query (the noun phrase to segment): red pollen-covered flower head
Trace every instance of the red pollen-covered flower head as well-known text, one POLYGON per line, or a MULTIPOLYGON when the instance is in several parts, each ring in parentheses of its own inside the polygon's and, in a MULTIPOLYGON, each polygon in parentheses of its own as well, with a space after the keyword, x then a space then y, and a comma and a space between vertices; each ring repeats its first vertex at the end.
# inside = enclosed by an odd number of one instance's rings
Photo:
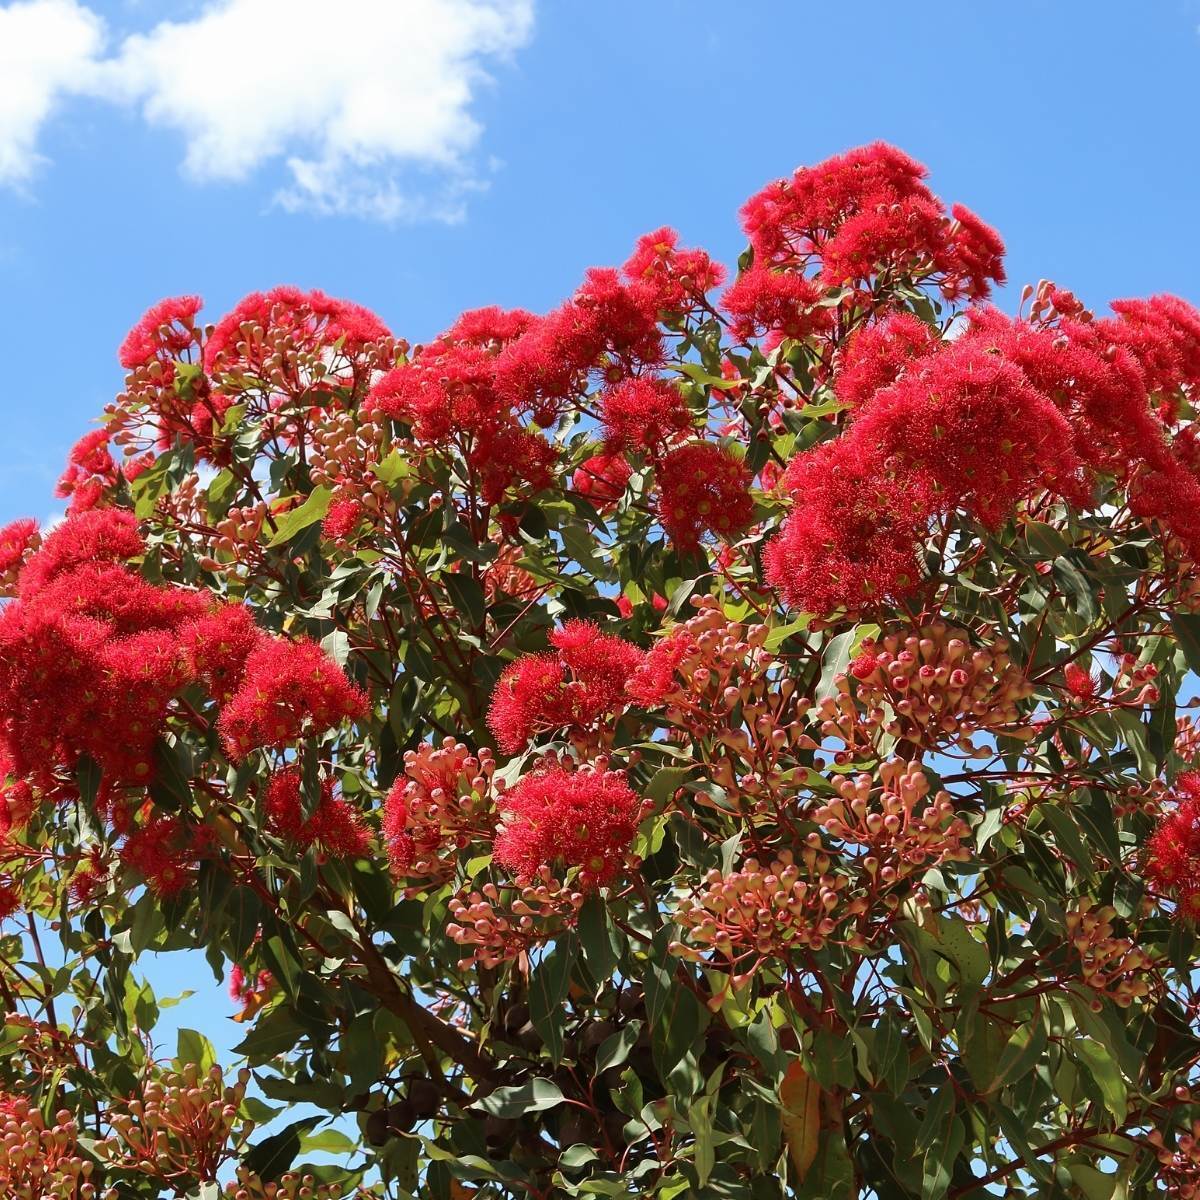
POLYGON ((768 334, 795 339, 800 339, 829 328, 832 323, 831 309, 819 306, 821 291, 799 271, 775 271, 757 262, 740 275, 736 281, 722 296, 721 306, 731 319, 731 331, 736 339, 743 342, 768 334))
POLYGON ((145 549, 134 515, 127 511, 115 509, 101 509, 73 515, 46 535, 40 548, 28 561, 19 579, 19 593, 23 599, 28 599, 55 577, 85 563, 112 563, 125 562, 142 554, 145 549))
POLYGON ((653 455, 661 454, 668 444, 691 425, 691 415, 679 389, 665 380, 644 376, 628 379, 603 393, 601 400, 601 414, 606 436, 606 448, 611 455, 626 449, 653 455))
POLYGON ((228 603, 186 625, 181 632, 181 639, 193 674, 204 682, 211 696, 220 702, 228 701, 241 685, 250 654, 268 638, 257 626, 249 609, 242 604, 228 603))
POLYGON ((642 805, 621 772, 586 769, 570 771, 558 766, 524 776, 501 800, 502 827, 494 842, 495 861, 520 876, 532 876, 542 867, 579 867, 582 887, 605 885, 619 873, 640 821, 642 805))
POLYGON ((1077 663, 1068 663, 1064 669, 1064 681, 1067 692, 1075 699, 1084 702, 1092 700, 1096 696, 1097 686, 1097 679, 1082 666, 1077 663))
POLYGON ((879 390, 894 383, 907 366, 933 351, 938 343, 936 332, 925 322, 908 312, 896 312, 875 323, 866 326, 852 337, 844 352, 834 379, 834 390, 839 400, 855 408, 862 406, 879 390))
POLYGON ((118 352, 119 362, 128 370, 146 366, 155 361, 167 363, 179 358, 193 345, 199 341, 194 321, 204 302, 198 295, 165 298, 147 310, 127 335, 118 352))
POLYGON ((320 797, 311 815, 304 818, 301 773, 294 767, 273 773, 269 779, 264 804, 268 825, 274 833, 285 841, 303 850, 315 845, 331 858, 347 858, 363 856, 367 853, 370 842, 369 834, 359 812, 345 798, 335 796, 333 780, 327 778, 320 781, 320 797))
POLYGON ((667 454, 657 468, 658 503, 656 512, 664 529, 680 549, 695 549, 704 534, 732 537, 751 523, 754 513, 754 503, 749 491, 752 476, 742 460, 715 443, 699 442, 680 447, 667 454))
POLYGON ((640 237, 633 253, 622 268, 627 279, 641 282, 651 290, 658 308, 667 311, 681 311, 691 307, 705 293, 721 285, 725 276, 724 268, 713 261, 705 251, 698 249, 680 249, 678 245, 679 235, 674 229, 664 227, 640 237))
POLYGON ((256 748, 279 747, 336 726, 341 720, 361 717, 367 709, 366 697, 316 643, 306 640, 293 642, 283 638, 269 637, 257 645, 246 661, 244 676, 236 693, 223 708, 217 725, 229 756, 239 761, 256 748))
POLYGON ((503 752, 514 754, 538 734, 557 729, 589 727, 601 717, 614 714, 625 706, 624 681, 641 660, 642 651, 619 637, 603 633, 596 623, 573 619, 550 636, 556 653, 522 655, 504 670, 494 691, 486 720, 503 752))
POLYGON ((0 529, 0 596, 12 595, 15 591, 17 579, 23 565, 40 544, 40 535, 37 521, 31 518, 23 518, 12 522, 0 529))
POLYGON ((625 458, 619 454, 599 454, 586 459, 571 477, 574 490, 589 500, 595 508, 602 512, 615 506, 621 498, 632 474, 632 470, 625 458))
POLYGON ((128 835, 119 851, 122 864, 141 873, 151 891, 163 898, 175 896, 193 883, 197 859, 189 830, 178 816, 152 817, 145 825, 128 835))
POLYGON ((292 286, 279 286, 265 293, 255 292, 247 296, 217 323, 204 349, 204 366, 210 372, 237 372, 262 375, 269 374, 268 364, 276 350, 284 346, 292 353, 334 352, 342 358, 356 361, 371 344, 390 340, 390 332, 378 317, 357 303, 332 298, 319 291, 305 292, 292 286))
POLYGON ((327 514, 322 523, 322 533, 324 537, 336 541, 345 539, 356 530, 365 510, 363 504, 358 500, 348 498, 339 500, 331 504, 327 514))

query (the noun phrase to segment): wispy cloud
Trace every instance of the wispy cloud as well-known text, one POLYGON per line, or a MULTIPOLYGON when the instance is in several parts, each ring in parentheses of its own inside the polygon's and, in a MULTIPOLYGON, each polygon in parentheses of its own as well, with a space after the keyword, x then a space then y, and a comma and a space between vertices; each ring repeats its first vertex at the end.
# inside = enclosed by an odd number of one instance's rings
POLYGON ((61 96, 93 83, 93 69, 104 43, 104 25, 98 16, 73 0, 22 0, 0 9, 0 184, 24 189, 42 161, 37 149, 39 134, 61 96))
POLYGON ((34 10, 6 40, 0 24, 0 61, 31 57, 30 83, 13 87, 0 79, 0 158, 11 147, 10 181, 27 178, 36 162, 36 136, 58 94, 72 90, 135 106, 151 124, 180 132, 185 140, 184 172, 196 182, 244 180, 271 163, 282 172, 276 199, 287 209, 360 215, 384 220, 457 219, 466 195, 484 185, 473 156, 482 130, 471 109, 489 62, 511 54, 527 41, 533 25, 533 0, 338 0, 217 0, 186 20, 166 21, 128 37, 112 55, 102 58, 103 28, 98 18, 71 0, 25 0, 0 11, 0 23, 34 10), (9 92, 33 96, 32 116, 9 120, 3 98, 9 92), (70 57, 57 21, 72 31, 70 57))

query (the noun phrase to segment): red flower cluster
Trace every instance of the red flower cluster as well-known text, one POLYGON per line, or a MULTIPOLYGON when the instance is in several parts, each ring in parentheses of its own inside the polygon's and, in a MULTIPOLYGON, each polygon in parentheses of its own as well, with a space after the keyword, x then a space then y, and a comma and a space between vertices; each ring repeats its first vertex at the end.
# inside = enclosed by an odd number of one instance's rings
POLYGON ((606 452, 611 455, 627 449, 657 458, 670 443, 691 427, 692 418, 682 394, 673 383, 650 376, 628 378, 601 396, 601 414, 606 437, 606 452))
POLYGON ((1145 876, 1152 885, 1176 896, 1179 917, 1189 920, 1200 920, 1200 772, 1192 771, 1181 775, 1176 779, 1174 790, 1177 806, 1175 810, 1162 818, 1148 841, 1145 851, 1145 876))
POLYGON ((588 499, 597 510, 602 512, 615 506, 624 493, 632 472, 628 462, 620 454, 603 454, 590 457, 573 473, 572 482, 575 491, 588 499))
POLYGON ((366 697, 315 642, 263 637, 245 661, 245 671, 237 691, 222 709, 218 724, 227 753, 237 761, 256 748, 276 747, 328 730, 343 720, 363 717, 366 710, 366 697))
POLYGON ((165 898, 177 895, 193 883, 198 859, 197 848, 194 844, 194 831, 184 824, 178 816, 151 816, 143 826, 127 836, 121 848, 120 857, 123 865, 140 873, 153 893, 165 898))
POLYGON ((757 263, 742 273, 722 297, 722 308, 731 318, 731 333, 741 342, 771 334, 767 349, 783 338, 799 339, 828 329, 833 323, 830 308, 820 306, 821 292, 807 277, 795 270, 772 270, 765 264, 757 263))
POLYGON ((280 383, 301 383, 300 378, 289 380, 280 374, 285 363, 297 361, 297 356, 331 353, 355 374, 369 366, 371 348, 378 343, 390 343, 391 333, 377 316, 356 303, 329 297, 319 291, 304 292, 291 286, 279 286, 265 293, 251 292, 217 323, 204 348, 204 367, 211 373, 235 373, 280 383))
POLYGON ((156 362, 168 367, 176 360, 183 358, 192 346, 200 342, 194 319, 204 304, 200 296, 191 295, 163 299, 146 311, 127 335, 118 352, 119 363, 125 368, 132 371, 156 362))
POLYGON ((678 447, 667 454, 658 466, 658 517, 665 531, 681 549, 695 549, 706 532, 728 537, 747 527, 753 518, 754 506, 749 491, 751 475, 744 463, 730 451, 712 442, 697 442, 678 447))
POLYGON ((741 213, 759 265, 818 267, 818 282, 833 286, 900 277, 938 282, 947 298, 986 298, 992 282, 1003 283, 1003 245, 997 234, 966 209, 956 205, 949 217, 941 201, 923 183, 927 170, 894 147, 876 142, 795 172, 792 178, 776 181, 748 200, 741 213))
POLYGON ((15 832, 19 832, 28 822, 33 812, 33 798, 32 791, 27 781, 20 778, 10 779, 13 766, 1 743, 0 745, 0 843, 9 837, 15 832))
POLYGON ((332 503, 322 525, 322 535, 331 540, 339 541, 348 538, 357 528, 365 511, 362 503, 355 499, 345 498, 332 503))
POLYGON ((0 596, 11 596, 15 591, 18 576, 28 557, 40 545, 40 536, 37 521, 23 517, 0 529, 0 596))
POLYGON ((495 860, 519 876, 531 876, 544 866, 561 865, 580 868, 580 882, 584 888, 607 884, 618 872, 639 825, 642 803, 628 785, 622 772, 585 769, 574 772, 557 767, 527 775, 501 799, 502 827, 494 842, 495 860))
POLYGON ((342 797, 335 797, 333 780, 322 779, 320 800, 312 814, 306 819, 303 814, 301 773, 296 768, 289 768, 272 774, 268 782, 264 804, 268 827, 277 837, 304 851, 313 845, 332 858, 361 857, 368 852, 370 841, 369 833, 358 811, 342 797))
POLYGON ((1002 522, 1017 503, 1046 488, 1083 502, 1088 471, 1112 474, 1128 485, 1131 509, 1179 539, 1188 555, 1200 558, 1200 480, 1190 462, 1190 441, 1183 436, 1175 453, 1150 402, 1153 388, 1179 388, 1190 381, 1200 316, 1180 301, 1159 298, 1116 319, 1092 322, 1057 317, 1050 326, 1010 321, 994 310, 974 310, 968 331, 949 343, 919 333, 915 319, 894 317, 855 338, 837 381, 843 396, 855 405, 855 417, 844 436, 792 460, 784 484, 800 503, 766 553, 768 578, 789 604, 817 612, 900 599, 914 590, 920 577, 918 549, 934 519, 960 508, 994 526, 1002 522))
POLYGON ((473 837, 491 834, 495 820, 491 800, 491 778, 496 766, 489 750, 473 756, 463 744, 446 737, 440 746, 425 743, 416 751, 405 752, 404 771, 386 797, 383 822, 384 837, 393 873, 400 877, 439 878, 453 873, 456 861, 453 851, 463 848, 473 837))
POLYGON ((183 629, 207 610, 207 601, 183 589, 152 586, 122 563, 144 550, 131 514, 106 509, 75 515, 48 535, 41 549, 30 558, 20 576, 17 600, 0 612, 0 734, 16 773, 52 788, 56 769, 73 770, 80 755, 87 754, 102 767, 106 788, 146 784, 152 775, 153 746, 170 701, 189 677, 180 642, 183 629))
POLYGON ((638 648, 616 636, 605 634, 592 622, 575 619, 550 635, 550 641, 556 652, 521 656, 507 667, 496 684, 486 720, 503 752, 514 754, 540 733, 567 728, 582 729, 625 708, 624 682, 643 657, 638 648))
POLYGON ((839 400, 853 408, 865 404, 875 392, 896 382, 907 366, 933 351, 938 343, 936 332, 925 322, 908 312, 896 312, 875 323, 863 327, 851 339, 845 350, 835 377, 834 388, 839 400))
POLYGON ((704 294, 721 285, 725 277, 724 267, 714 262, 706 252, 699 249, 679 249, 678 244, 679 234, 668 226, 640 237, 633 253, 623 266, 623 272, 628 279, 642 283, 652 292, 658 309, 670 312, 686 311, 703 304, 704 294))

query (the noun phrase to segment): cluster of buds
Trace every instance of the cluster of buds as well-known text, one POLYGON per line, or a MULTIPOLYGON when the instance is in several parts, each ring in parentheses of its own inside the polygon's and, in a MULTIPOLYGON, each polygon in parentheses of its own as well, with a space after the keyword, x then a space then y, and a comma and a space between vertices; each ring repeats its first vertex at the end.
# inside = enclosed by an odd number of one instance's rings
POLYGON ((1161 1194, 1176 1200, 1200 1200, 1200 1119, 1192 1123, 1191 1132, 1180 1133, 1173 1150, 1166 1146, 1161 1131, 1153 1130, 1146 1136, 1153 1147, 1159 1164, 1158 1182, 1161 1186, 1161 1194))
POLYGON ((747 625, 727 619, 716 596, 693 597, 697 613, 651 649, 626 686, 629 696, 647 707, 662 707, 681 738, 712 737, 728 752, 712 762, 715 783, 764 811, 781 793, 798 751, 817 748, 801 723, 811 703, 798 693, 793 680, 777 678, 778 659, 764 646, 771 632, 767 625, 747 625))
POLYGON ((574 924, 586 898, 586 894, 570 884, 557 880, 549 867, 542 867, 534 877, 518 884, 501 887, 489 882, 480 890, 460 893, 450 899, 448 908, 454 921, 446 926, 446 933, 458 944, 471 949, 470 956, 460 961, 459 968, 465 970, 475 965, 492 968, 521 959, 534 947, 550 940, 574 924))
POLYGON ((1200 727, 1195 718, 1188 716, 1177 717, 1174 751, 1184 763, 1191 766, 1200 761, 1200 727))
POLYGON ((930 783, 920 766, 900 760, 892 760, 880 765, 878 792, 872 774, 865 773, 838 779, 834 785, 840 797, 816 809, 812 817, 833 839, 864 847, 866 854, 854 861, 873 879, 888 887, 917 872, 949 862, 966 860, 971 855, 964 841, 970 840, 970 827, 955 812, 952 796, 944 789, 930 796, 930 783))
POLYGON ((1129 939, 1114 936, 1112 922, 1117 913, 1113 907, 1095 905, 1091 898, 1083 898, 1065 917, 1066 926, 1073 945, 1080 957, 1083 982, 1098 994, 1091 1006, 1097 1011, 1101 1009, 1100 995, 1106 995, 1121 1007, 1127 1007, 1135 1000, 1148 994, 1151 985, 1144 976, 1153 968, 1153 959, 1129 939))
POLYGON ((30 518, 12 523, 0 530, 0 598, 9 598, 16 595, 18 577, 26 561, 41 545, 41 535, 36 522, 30 518))
POLYGON ((310 457, 311 476, 314 484, 333 489, 332 512, 338 504, 354 503, 360 511, 373 518, 382 512, 394 513, 397 505, 391 486, 380 477, 376 469, 389 452, 390 444, 384 416, 378 413, 340 411, 331 414, 313 429, 310 457))
POLYGON ((971 739, 979 731, 1002 732, 1011 737, 1029 737, 1032 731, 1023 724, 1018 705, 1033 693, 1033 685, 1011 659, 1007 641, 999 640, 986 647, 971 649, 966 632, 937 619, 913 634, 891 633, 881 640, 865 639, 847 674, 839 675, 835 681, 837 695, 821 700, 815 711, 821 722, 821 737, 840 740, 846 748, 834 756, 841 765, 873 752, 882 733, 927 748, 955 746, 967 755, 986 754, 971 739))
POLYGON ((170 1186, 193 1181, 212 1182, 222 1164, 239 1156, 253 1130, 254 1124, 240 1114, 251 1072, 246 1068, 239 1071, 233 1086, 227 1086, 220 1067, 214 1065, 205 1073, 195 1064, 186 1064, 179 1073, 169 1072, 145 1085, 141 1099, 130 1100, 123 1111, 111 1111, 106 1118, 114 1133, 95 1144, 96 1157, 123 1170, 144 1174, 170 1186))
POLYGON ((236 1179, 225 1185, 225 1200, 340 1200, 344 1191, 339 1184, 324 1184, 308 1173, 302 1175, 289 1171, 281 1175, 277 1181, 264 1183, 257 1174, 238 1166, 236 1179))
POLYGON ((483 586, 486 600, 489 606, 504 598, 526 601, 533 599, 542 593, 547 586, 518 564, 524 552, 520 545, 505 541, 500 547, 496 557, 485 569, 483 575, 483 586))
POLYGON ((749 857, 736 872, 724 876, 718 869, 708 872, 698 892, 681 896, 674 915, 688 942, 671 942, 670 952, 691 961, 715 965, 703 956, 711 952, 725 960, 734 975, 734 987, 750 976, 761 958, 787 958, 798 950, 821 950, 843 921, 864 911, 866 902, 861 897, 847 902, 843 894, 849 879, 830 873, 831 859, 815 845, 806 845, 798 863, 791 851, 784 850, 768 865, 749 857))
POLYGON ((80 1156, 78 1144, 78 1129, 72 1114, 65 1110, 57 1113, 53 1125, 48 1126, 38 1108, 23 1097, 0 1095, 0 1191, 7 1200, 116 1200, 116 1189, 104 1190, 93 1181, 95 1163, 80 1156))
POLYGON ((392 867, 397 875, 424 882, 443 881, 454 875, 458 852, 478 838, 490 838, 494 832, 497 818, 492 780, 497 764, 487 747, 474 754, 464 745, 447 736, 439 746, 428 742, 405 754, 403 773, 387 799, 385 810, 385 835, 392 867))
POLYGON ((319 398, 305 393, 351 384, 357 375, 368 379, 373 372, 394 366, 397 353, 406 347, 391 336, 365 342, 355 338, 347 342, 355 347, 352 355, 312 328, 299 338, 294 333, 288 304, 279 302, 266 316, 266 324, 255 318, 244 320, 239 327, 237 341, 218 352, 210 365, 213 376, 232 370, 241 378, 248 365, 252 366, 256 377, 274 393, 313 402, 319 398))
POLYGON ((156 519, 167 525, 183 528, 190 526, 204 527, 208 524, 206 491, 198 474, 191 472, 182 478, 179 484, 163 492, 156 501, 156 519))
POLYGON ((216 550, 236 558, 241 547, 258 540, 267 517, 267 505, 261 501, 242 507, 230 508, 225 517, 215 526, 216 535, 214 546, 216 550))
POLYGON ((1111 701, 1113 706, 1139 708, 1155 704, 1159 697, 1159 690, 1155 681, 1159 670, 1153 663, 1139 663, 1137 655, 1130 653, 1122 655, 1113 682, 1111 701))

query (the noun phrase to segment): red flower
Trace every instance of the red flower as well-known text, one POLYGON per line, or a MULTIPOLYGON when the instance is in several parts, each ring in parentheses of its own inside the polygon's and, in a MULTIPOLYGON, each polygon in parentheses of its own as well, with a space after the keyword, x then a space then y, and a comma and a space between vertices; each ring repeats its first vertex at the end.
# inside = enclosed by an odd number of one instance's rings
POLYGON ((192 884, 197 860, 192 848, 189 831, 178 816, 152 818, 144 827, 128 835, 120 850, 122 864, 142 874, 149 888, 157 895, 164 898, 176 895, 192 884))
POLYGON ((334 796, 332 779, 323 779, 320 785, 321 795, 315 811, 306 819, 303 814, 300 772, 294 768, 273 773, 269 780, 265 800, 265 811, 269 827, 277 836, 303 850, 315 845, 332 858, 360 857, 366 855, 370 843, 369 834, 359 812, 344 798, 334 796))
POLYGON ((721 306, 731 318, 731 332, 736 339, 742 342, 770 333, 793 339, 800 339, 829 328, 832 323, 831 309, 817 306, 822 292, 798 271, 774 271, 759 262, 740 275, 736 281, 722 296, 721 306))
POLYGON ((1086 702, 1092 700, 1095 696, 1097 688, 1097 679, 1084 668, 1076 663, 1068 663, 1064 669, 1064 680, 1066 689, 1075 699, 1086 702))
POLYGON ((885 470, 878 457, 847 435, 791 460, 785 479, 786 487, 800 501, 763 554, 767 581, 780 592, 788 605, 804 611, 824 613, 899 600, 914 592, 922 576, 916 549, 932 504, 927 481, 916 474, 897 478, 885 470))
POLYGON ((749 491, 752 476, 741 460, 715 443, 701 442, 682 446, 666 455, 657 470, 658 500, 657 513, 664 530, 681 549, 695 549, 704 533, 712 533, 724 537, 733 536, 753 520, 754 506, 749 491))
POLYGON ((1175 810, 1162 818, 1147 844, 1144 857, 1146 878, 1159 890, 1174 894, 1178 902, 1177 915, 1182 919, 1192 921, 1200 918, 1200 772, 1187 772, 1177 778, 1174 791, 1178 804, 1175 810))
POLYGON ((218 725, 229 757, 240 760, 255 748, 278 747, 327 730, 344 720, 362 717, 367 709, 366 697, 316 643, 271 637, 259 643, 247 659, 244 676, 237 692, 222 710, 218 725))
POLYGON ((0 587, 7 589, 6 581, 15 582, 16 577, 27 558, 37 547, 40 541, 37 521, 29 518, 22 518, 0 528, 0 587))
POLYGON ((539 733, 566 728, 584 728, 624 707, 624 681, 641 659, 641 650, 620 638, 603 633, 595 623, 572 619, 550 637, 557 653, 523 655, 508 666, 497 683, 488 712, 487 722, 503 752, 515 753, 539 733))
POLYGON ((601 396, 601 415, 606 435, 606 449, 610 455, 628 449, 643 452, 653 456, 663 452, 668 443, 691 426, 691 416, 680 390, 671 383, 652 377, 629 378, 601 396))
POLYGON ((632 473, 630 466, 623 456, 618 454, 602 454, 590 457, 578 467, 571 478, 574 490, 588 499, 597 510, 602 512, 616 505, 623 495, 632 473))
POLYGON ((764 265, 820 263, 820 281, 830 285, 854 283, 878 277, 908 276, 939 279, 947 296, 986 297, 992 282, 1003 282, 1002 244, 994 232, 966 209, 956 207, 951 221, 942 204, 924 184, 926 169, 892 146, 877 142, 796 171, 791 179, 774 182, 747 202, 741 213, 758 262, 764 265))
POLYGON ((121 510, 104 509, 73 515, 46 535, 40 548, 29 560, 20 578, 20 596, 27 600, 56 576, 81 564, 91 562, 124 562, 141 555, 145 548, 133 513, 121 510))
POLYGON ((325 538, 338 541, 348 538, 357 528, 365 510, 362 502, 347 498, 332 503, 322 524, 322 533, 325 538))
POLYGON ((680 311, 692 307, 705 293, 721 285, 725 276, 724 267, 714 262, 705 251, 698 249, 678 249, 678 232, 666 226, 639 238, 633 253, 622 268, 625 277, 644 284, 650 289, 659 310, 680 311))
POLYGON ((655 643, 646 654, 642 662, 631 674, 626 684, 626 693, 638 703, 647 707, 654 707, 662 703, 680 687, 676 672, 681 663, 695 648, 695 643, 690 633, 685 629, 680 629, 655 643))
POLYGON ((252 652, 266 640, 266 636, 256 625, 249 609, 240 604, 229 603, 185 626, 181 633, 181 640, 193 674, 204 682, 213 698, 221 702, 227 702, 240 687, 245 674, 246 664, 252 652))
POLYGON ((127 335, 120 348, 118 355, 121 365, 130 371, 156 361, 168 363, 181 357, 198 339, 195 327, 195 318, 203 303, 200 296, 167 297, 147 310, 127 335))
POLYGON ((279 286, 265 293, 252 292, 218 322, 204 349, 204 367, 210 372, 236 372, 270 377, 269 360, 279 345, 285 344, 291 353, 336 349, 337 356, 354 361, 360 359, 371 344, 389 340, 392 335, 376 315, 356 303, 331 298, 319 291, 305 292, 290 286, 279 286), (258 331, 248 336, 246 327, 258 331))
POLYGON ((834 389, 839 400, 853 407, 861 407, 880 389, 894 383, 908 366, 934 350, 938 344, 936 332, 927 324, 908 312, 891 313, 881 321, 867 326, 854 335, 847 346, 834 379, 834 389))
POLYGON ((642 803, 628 785, 622 772, 584 769, 570 772, 558 766, 525 776, 501 799, 502 827, 494 842, 495 861, 522 877, 533 875, 543 866, 580 867, 580 882, 585 888, 605 884, 617 874, 638 829, 642 803))

